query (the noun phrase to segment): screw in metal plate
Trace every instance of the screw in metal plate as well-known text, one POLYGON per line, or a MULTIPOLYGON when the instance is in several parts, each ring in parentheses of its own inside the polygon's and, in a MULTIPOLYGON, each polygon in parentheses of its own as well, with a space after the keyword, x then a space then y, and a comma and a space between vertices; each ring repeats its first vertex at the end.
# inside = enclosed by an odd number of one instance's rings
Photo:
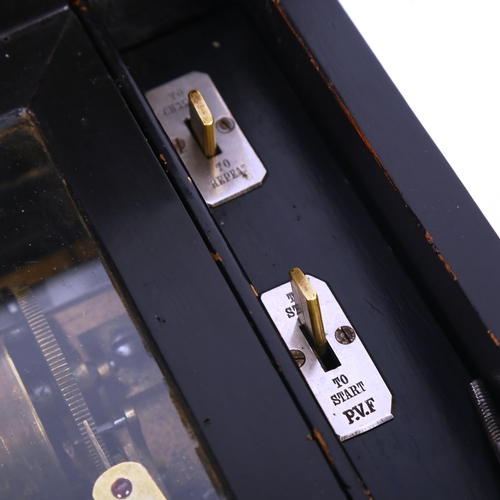
POLYGON ((172 141, 173 144, 178 153, 181 154, 184 150, 186 146, 186 144, 184 140, 176 137, 174 137, 172 141))
POLYGON ((234 128, 235 127, 235 123, 233 119, 229 117, 225 116, 223 116, 216 121, 216 128, 222 133, 227 133, 231 132, 234 128))
POLYGON ((485 385, 482 380, 475 380, 470 383, 470 391, 473 401, 488 437, 498 459, 500 462, 500 420, 497 410, 485 385))
POLYGON ((349 326, 340 326, 335 332, 335 339, 340 343, 346 345, 351 343, 355 340, 356 336, 354 329, 349 326))
POLYGON ((305 354, 300 350, 296 349, 291 349, 290 352, 295 362, 299 368, 303 366, 306 360, 305 354))

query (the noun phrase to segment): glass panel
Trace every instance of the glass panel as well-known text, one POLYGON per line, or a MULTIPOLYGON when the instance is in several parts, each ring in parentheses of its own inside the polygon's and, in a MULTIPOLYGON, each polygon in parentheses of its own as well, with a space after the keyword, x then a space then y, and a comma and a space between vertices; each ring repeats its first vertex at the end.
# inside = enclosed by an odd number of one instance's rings
POLYGON ((107 274, 95 243, 85 228, 29 114, 3 117, 0 124, 0 216, 2 223, 0 288, 0 499, 103 499, 124 498, 213 499, 222 498, 221 490, 202 448, 189 427, 181 406, 154 359, 144 346, 147 342, 132 319, 107 274))

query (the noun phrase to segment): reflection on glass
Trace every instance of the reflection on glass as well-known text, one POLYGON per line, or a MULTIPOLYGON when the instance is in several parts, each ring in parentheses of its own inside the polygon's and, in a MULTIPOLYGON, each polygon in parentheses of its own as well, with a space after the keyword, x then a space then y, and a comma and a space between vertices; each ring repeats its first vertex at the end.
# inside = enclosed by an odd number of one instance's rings
POLYGON ((0 286, 0 499, 113 499, 117 498, 186 499, 221 499, 220 488, 201 447, 194 437, 180 406, 153 358, 144 347, 144 340, 115 289, 100 259, 96 245, 84 227, 29 115, 24 113, 0 119, 0 216, 2 223, 0 286))

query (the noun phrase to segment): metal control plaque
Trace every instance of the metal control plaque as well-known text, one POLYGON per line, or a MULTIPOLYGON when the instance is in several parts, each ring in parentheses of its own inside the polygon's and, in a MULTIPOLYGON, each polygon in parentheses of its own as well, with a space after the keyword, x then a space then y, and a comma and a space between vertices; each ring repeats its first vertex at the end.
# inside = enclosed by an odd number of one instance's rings
POLYGON ((283 339, 293 355, 310 388, 340 440, 344 441, 369 430, 393 418, 392 409, 392 395, 357 334, 326 283, 309 275, 307 277, 318 294, 327 341, 337 359, 336 367, 325 368, 320 362, 301 329, 298 319, 298 313, 290 281, 261 295, 262 301, 283 339))
POLYGON ((175 147, 195 184, 208 205, 214 207, 233 199, 248 192, 261 185, 266 174, 266 170, 231 114, 209 76, 199 72, 193 72, 148 91, 146 96, 155 114, 175 147), (197 90, 201 93, 213 116, 215 127, 217 152, 213 157, 207 157, 191 130, 189 123, 189 107, 188 94, 193 90, 197 90))

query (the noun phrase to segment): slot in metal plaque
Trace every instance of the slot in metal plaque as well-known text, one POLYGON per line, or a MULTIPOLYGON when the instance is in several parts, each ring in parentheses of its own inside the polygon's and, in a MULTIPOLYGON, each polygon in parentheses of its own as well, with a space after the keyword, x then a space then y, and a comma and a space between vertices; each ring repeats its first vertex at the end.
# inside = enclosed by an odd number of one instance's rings
POLYGON ((215 207, 244 194, 261 185, 266 174, 266 170, 231 114, 209 76, 199 72, 193 72, 148 91, 146 96, 153 110, 176 149, 180 157, 205 201, 210 207, 215 207), (216 146, 215 156, 207 157, 206 149, 198 141, 191 125, 188 93, 196 89, 202 96, 212 115, 215 124, 216 146))
POLYGON ((340 441, 344 441, 369 430, 393 418, 392 409, 392 395, 357 334, 326 283, 314 277, 306 275, 318 294, 327 342, 341 365, 331 369, 322 365, 311 347, 302 330, 298 320, 298 310, 290 281, 261 295, 262 301, 283 339, 297 361, 302 373, 340 441))

